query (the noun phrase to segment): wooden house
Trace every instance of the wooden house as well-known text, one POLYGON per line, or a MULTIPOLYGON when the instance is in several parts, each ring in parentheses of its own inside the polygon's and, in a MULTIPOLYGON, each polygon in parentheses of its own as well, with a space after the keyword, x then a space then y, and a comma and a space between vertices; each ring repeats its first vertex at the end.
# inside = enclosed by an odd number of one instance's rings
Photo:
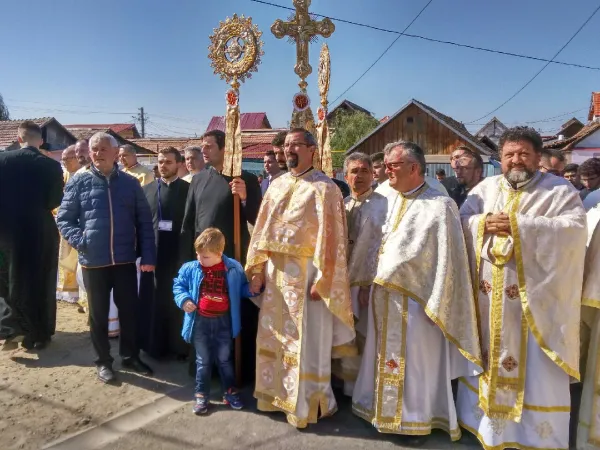
POLYGON ((490 121, 479 130, 475 135, 478 139, 482 140, 487 144, 485 141, 486 137, 488 139, 497 147, 499 140, 501 136, 508 128, 497 118, 493 117, 490 121))
POLYGON ((403 140, 415 142, 423 149, 429 161, 438 160, 448 160, 448 156, 459 146, 465 146, 484 156, 495 156, 495 151, 470 134, 463 124, 414 99, 412 99, 396 113, 348 150, 346 154, 357 152, 372 154, 382 151, 387 144, 396 141, 403 140))
POLYGON ((331 128, 333 126, 337 115, 341 112, 345 112, 349 113, 356 112, 361 112, 370 116, 374 115, 371 112, 357 104, 354 103, 348 100, 344 100, 329 112, 328 112, 327 116, 327 120, 331 128))

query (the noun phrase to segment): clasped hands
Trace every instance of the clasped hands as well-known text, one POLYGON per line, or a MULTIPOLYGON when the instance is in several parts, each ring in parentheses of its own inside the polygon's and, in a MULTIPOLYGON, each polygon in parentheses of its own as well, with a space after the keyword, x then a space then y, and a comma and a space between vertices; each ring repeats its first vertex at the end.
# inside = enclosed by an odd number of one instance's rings
POLYGON ((510 220, 508 214, 501 212, 497 214, 491 214, 486 217, 484 234, 492 234, 500 236, 508 236, 512 235, 510 220))

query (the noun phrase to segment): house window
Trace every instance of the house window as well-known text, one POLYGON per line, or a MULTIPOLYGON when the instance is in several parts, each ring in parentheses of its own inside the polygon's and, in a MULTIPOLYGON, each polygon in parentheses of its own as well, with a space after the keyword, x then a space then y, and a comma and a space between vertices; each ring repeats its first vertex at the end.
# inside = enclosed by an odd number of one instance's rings
POLYGON ((406 121, 408 124, 412 124, 414 122, 414 118, 410 116, 408 117, 407 117, 406 121))

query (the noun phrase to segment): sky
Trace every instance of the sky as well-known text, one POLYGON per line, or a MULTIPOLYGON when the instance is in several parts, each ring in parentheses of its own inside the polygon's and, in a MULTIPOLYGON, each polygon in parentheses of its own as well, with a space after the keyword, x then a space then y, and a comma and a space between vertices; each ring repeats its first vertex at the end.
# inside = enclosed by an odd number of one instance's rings
MULTIPOLYGON (((129 123, 143 106, 148 117, 146 133, 150 136, 203 134, 212 116, 224 114, 227 84, 214 75, 208 57, 209 36, 215 27, 233 13, 250 16, 263 33, 264 53, 258 73, 240 87, 241 112, 266 112, 273 127, 285 127, 292 113, 292 97, 298 90, 298 78, 293 71, 296 53, 294 45, 274 37, 269 29, 276 18, 287 19, 291 11, 246 0, 1 0, 0 91, 14 119, 54 116, 62 123, 129 123)), ((393 114, 413 97, 463 123, 473 122, 506 101, 546 63, 481 52, 402 36, 370 71, 343 97, 371 111, 378 118, 393 114)), ((599 5, 597 0, 578 0, 567 5, 557 0, 506 0, 500 3, 476 0, 434 0, 406 32, 432 38, 551 59, 599 5)), ((508 125, 528 122, 545 133, 552 133, 573 116, 585 121, 592 91, 600 91, 600 71, 551 64, 520 94, 494 114, 467 126, 473 133, 494 115, 508 125)), ((326 40, 330 48, 332 73, 329 101, 334 102, 381 54, 398 35, 335 21, 336 31, 326 40)), ((402 32, 429 0, 312 0, 311 12, 402 32)), ((599 12, 556 59, 561 61, 600 67, 599 12)), ((318 106, 317 71, 322 38, 309 48, 313 74, 307 79, 314 112, 318 106)), ((292 0, 269 0, 279 5, 292 6, 292 0)))

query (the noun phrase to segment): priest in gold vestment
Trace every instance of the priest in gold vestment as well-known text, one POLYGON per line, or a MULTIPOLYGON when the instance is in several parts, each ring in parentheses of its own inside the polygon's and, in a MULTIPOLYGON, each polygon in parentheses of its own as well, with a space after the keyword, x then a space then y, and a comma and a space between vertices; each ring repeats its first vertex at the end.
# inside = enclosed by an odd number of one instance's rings
POLYGON ((285 153, 290 171, 276 179, 267 191, 261 205, 248 252, 246 271, 253 287, 258 291, 263 284, 264 291, 257 301, 260 311, 257 339, 256 386, 254 395, 258 400, 258 409, 262 411, 281 411, 286 414, 288 422, 298 428, 303 428, 321 417, 333 414, 337 408, 331 385, 331 359, 356 354, 354 325, 349 291, 346 256, 346 227, 343 203, 339 189, 326 175, 311 166, 316 145, 314 137, 304 129, 292 129, 285 139, 285 153))
POLYGON ((375 277, 378 253, 381 242, 381 233, 387 210, 387 198, 373 190, 373 163, 368 155, 361 153, 354 153, 347 157, 344 163, 345 178, 352 194, 344 199, 347 220, 348 236, 347 256, 351 298, 357 336, 356 341, 359 354, 334 361, 334 375, 344 382, 344 394, 351 397, 360 366, 362 353, 367 333, 368 313, 367 307, 371 286, 375 277))
POLYGON ((389 200, 375 277, 369 302, 367 336, 359 374, 353 393, 353 412, 374 425, 378 431, 411 436, 403 439, 416 446, 436 428, 449 432, 452 441, 461 437, 454 403, 451 380, 463 376, 480 374, 482 370, 476 311, 468 268, 468 260, 458 210, 452 199, 429 186, 424 177, 426 165, 423 150, 414 143, 401 141, 387 145, 384 153, 389 186, 399 194, 389 200))
POLYGON ((570 378, 579 379, 579 343, 581 291, 587 230, 585 212, 577 191, 564 178, 538 172, 542 143, 540 135, 529 127, 516 127, 506 131, 500 139, 499 148, 503 175, 486 178, 470 192, 461 209, 461 214, 478 303, 484 365, 485 372, 479 377, 465 377, 459 384, 457 407, 461 425, 477 437, 485 449, 521 448, 526 449, 567 449, 569 445, 570 393, 570 378))
MULTIPOLYGON (((72 303, 76 303, 79 298, 79 287, 76 279, 77 253, 72 247, 68 245, 67 241, 61 236, 59 239, 59 252, 58 275, 56 294, 56 299, 72 303)), ((71 145, 64 150, 61 156, 61 161, 63 165, 63 180, 65 185, 73 174, 80 168, 75 151, 75 145, 71 145)), ((55 216, 59 208, 54 211, 55 216)))
POLYGON ((587 212, 588 240, 586 255, 582 299, 582 346, 589 345, 587 353, 587 361, 580 407, 577 434, 577 450, 600 449, 600 359, 598 355, 600 351, 600 229, 600 205, 596 205, 587 212), (583 338, 591 328, 589 343, 584 342, 583 338))
POLYGON ((127 144, 121 146, 119 149, 119 160, 123 166, 122 171, 136 178, 140 182, 141 186, 147 185, 155 180, 154 172, 150 169, 147 168, 138 162, 135 149, 132 145, 127 144))

